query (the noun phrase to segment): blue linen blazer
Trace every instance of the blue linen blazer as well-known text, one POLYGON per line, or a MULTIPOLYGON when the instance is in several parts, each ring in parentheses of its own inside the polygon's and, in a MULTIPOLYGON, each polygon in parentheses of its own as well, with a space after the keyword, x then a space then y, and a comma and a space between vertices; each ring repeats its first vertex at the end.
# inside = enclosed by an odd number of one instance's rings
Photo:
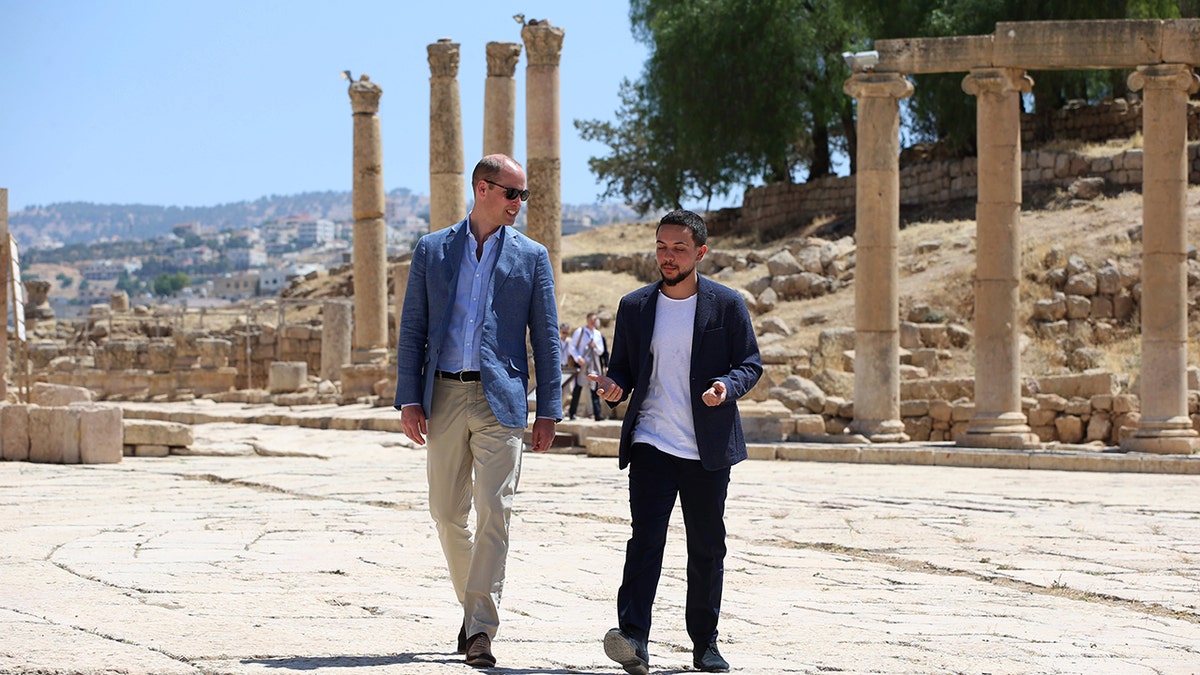
MULTIPOLYGON (((700 460, 706 470, 716 470, 728 467, 746 458, 747 452, 736 401, 754 388, 762 373, 761 358, 748 310, 740 295, 728 287, 700 276, 693 332, 690 374, 691 402, 700 460), (703 403, 702 395, 716 379, 723 381, 727 389, 726 400, 715 408, 703 403)), ((620 300, 607 375, 623 389, 622 400, 629 397, 630 401, 622 426, 619 454, 619 467, 627 467, 638 416, 645 399, 652 370, 651 339, 653 335, 660 280, 628 294, 620 300)))
MULTIPOLYGON (((536 416, 561 420, 560 347, 553 273, 547 249, 508 225, 493 235, 501 237, 495 267, 487 290, 480 347, 481 381, 486 398, 500 425, 519 429, 528 426, 528 382, 530 377, 526 333, 532 346, 536 386, 536 416)), ((412 253, 408 284, 403 305, 397 352, 397 383, 394 405, 398 410, 404 403, 420 402, 428 419, 438 414, 432 407, 434 375, 447 331, 468 231, 466 218, 455 225, 421 237, 412 253)))

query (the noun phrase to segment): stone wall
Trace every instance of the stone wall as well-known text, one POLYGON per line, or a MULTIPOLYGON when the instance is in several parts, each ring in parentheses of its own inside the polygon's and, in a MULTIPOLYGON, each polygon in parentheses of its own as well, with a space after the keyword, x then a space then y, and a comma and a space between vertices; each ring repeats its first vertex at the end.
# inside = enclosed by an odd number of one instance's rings
MULTIPOLYGON (((710 233, 749 231, 764 233, 800 229, 818 218, 850 216, 855 213, 855 176, 828 176, 797 184, 781 183, 746 189, 741 208, 727 208, 708 215, 710 233)), ((1090 157, 1074 152, 1046 150, 1029 150, 1022 152, 1022 182, 1026 187, 1067 188, 1079 178, 1099 178, 1109 189, 1141 189, 1143 154, 1140 148, 1106 156, 1090 157)), ((977 199, 977 159, 969 158, 914 163, 900 168, 900 207, 929 207, 937 204, 977 199)), ((1141 127, 1141 104, 1122 102, 1056 111, 1051 120, 1060 138, 1090 140, 1131 137, 1141 127)), ((1190 144, 1188 148, 1189 184, 1200 184, 1200 145, 1190 144)), ((1200 139, 1200 108, 1191 103, 1188 116, 1189 139, 1200 139)), ((1023 135, 1031 135, 1033 121, 1027 114, 1023 119, 1023 135)))

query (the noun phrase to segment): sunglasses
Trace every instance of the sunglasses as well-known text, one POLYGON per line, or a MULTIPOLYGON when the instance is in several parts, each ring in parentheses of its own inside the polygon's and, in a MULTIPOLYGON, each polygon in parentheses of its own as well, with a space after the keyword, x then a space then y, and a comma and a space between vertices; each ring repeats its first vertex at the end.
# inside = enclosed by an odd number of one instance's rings
POLYGON ((528 189, 520 190, 516 188, 504 186, 486 179, 481 179, 485 182, 491 185, 502 188, 505 190, 504 194, 506 199, 511 201, 519 196, 521 201, 528 201, 531 192, 528 189))

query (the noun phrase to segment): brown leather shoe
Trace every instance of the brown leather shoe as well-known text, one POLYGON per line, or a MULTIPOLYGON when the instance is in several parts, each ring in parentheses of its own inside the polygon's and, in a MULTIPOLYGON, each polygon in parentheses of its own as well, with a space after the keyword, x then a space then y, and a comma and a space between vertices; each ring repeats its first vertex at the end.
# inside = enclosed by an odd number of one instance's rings
POLYGON ((466 655, 465 661, 467 665, 479 668, 488 668, 496 666, 496 660, 491 651, 491 638, 484 632, 480 632, 470 637, 467 642, 466 655))
POLYGON ((465 633, 465 620, 457 636, 457 640, 456 644, 457 648, 457 653, 461 654, 465 654, 467 649, 467 637, 465 633))

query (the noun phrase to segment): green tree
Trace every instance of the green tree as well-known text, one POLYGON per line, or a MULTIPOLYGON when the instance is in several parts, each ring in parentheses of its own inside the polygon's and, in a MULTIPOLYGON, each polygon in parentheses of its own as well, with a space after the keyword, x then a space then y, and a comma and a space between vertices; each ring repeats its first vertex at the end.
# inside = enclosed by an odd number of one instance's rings
POLYGON ((590 160, 591 169, 606 185, 605 197, 618 194, 642 213, 654 207, 675 207, 686 199, 709 200, 747 182, 790 180, 797 170, 807 165, 812 176, 830 173, 832 151, 846 142, 846 130, 853 128, 850 104, 840 89, 849 72, 835 55, 862 42, 854 20, 836 0, 631 0, 630 18, 635 37, 652 48, 642 76, 636 83, 624 82, 617 122, 575 121, 584 139, 607 143, 612 154, 590 160))
POLYGON ((186 287, 190 286, 190 280, 188 276, 182 272, 169 273, 163 272, 154 278, 152 285, 153 290, 156 295, 164 297, 171 296, 186 287))
POLYGON ((70 288, 74 281, 74 278, 62 272, 61 272, 56 275, 56 278, 60 283, 61 288, 66 289, 70 288))

